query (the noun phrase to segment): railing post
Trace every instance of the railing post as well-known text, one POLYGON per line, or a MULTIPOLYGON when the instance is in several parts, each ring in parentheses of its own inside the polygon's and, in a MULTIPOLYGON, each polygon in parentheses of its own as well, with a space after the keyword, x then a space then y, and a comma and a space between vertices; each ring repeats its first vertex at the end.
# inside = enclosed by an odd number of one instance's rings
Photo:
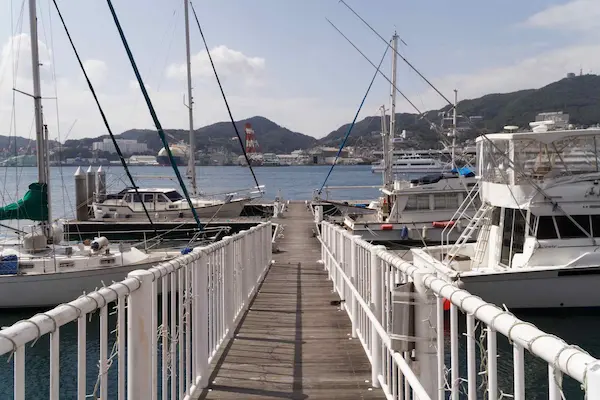
POLYGON ((323 261, 323 265, 324 269, 328 272, 328 280, 330 277, 329 268, 329 264, 330 260, 327 252, 325 249, 331 251, 330 246, 330 225, 325 223, 326 222, 321 222, 322 235, 323 247, 322 253, 323 261))
POLYGON ((233 284, 234 268, 233 245, 233 239, 231 236, 227 236, 222 239, 225 243, 224 250, 224 269, 223 267, 224 275, 224 316, 226 320, 225 325, 226 323, 225 330, 226 328, 225 339, 227 340, 232 338, 235 327, 233 325, 233 284))
MULTIPOLYGON (((238 233, 242 236, 240 245, 239 254, 241 258, 240 266, 241 270, 240 272, 241 278, 241 288, 240 293, 242 297, 241 300, 243 308, 241 312, 244 312, 248 308, 249 290, 248 283, 253 278, 250 278, 254 275, 255 261, 251 255, 252 251, 249 247, 247 236, 255 234, 252 230, 248 233, 245 233, 249 231, 242 231, 238 233)), ((256 249, 258 252, 258 257, 260 257, 261 249, 256 249)))
POLYGON ((323 220, 323 206, 315 206, 314 210, 314 216, 316 224, 320 224, 323 220))
POLYGON ((259 277, 265 269, 270 265, 273 259, 272 254, 271 237, 272 239, 273 233, 273 226, 271 222, 268 222, 266 228, 265 227, 267 237, 266 242, 266 259, 263 265, 259 266, 259 277))
MULTIPOLYGON (((385 246, 373 246, 371 249, 370 259, 371 295, 371 310, 379 321, 381 317, 382 307, 382 292, 381 269, 381 262, 378 256, 378 252, 386 249, 385 246)), ((380 388, 379 377, 382 373, 382 354, 381 341, 375 325, 371 323, 371 342, 370 346, 372 362, 372 386, 376 388, 380 388)))
POLYGON ((417 338, 415 345, 415 357, 418 364, 418 377, 423 387, 431 398, 435 398, 438 392, 437 382, 438 378, 437 352, 436 347, 437 335, 436 331, 437 319, 432 316, 437 315, 436 305, 436 299, 432 292, 426 289, 423 282, 423 276, 427 272, 417 271, 413 277, 417 296, 415 303, 415 335, 417 338))
MULTIPOLYGON (((259 280, 266 265, 267 258, 269 258, 270 250, 268 250, 272 248, 271 242, 272 234, 272 227, 270 223, 267 225, 263 226, 260 228, 260 238, 261 256, 259 260, 254 260, 251 271, 250 280, 249 297, 254 296, 255 290, 259 284, 259 280)), ((246 245, 246 251, 252 251, 252 249, 249 249, 246 245)))
POLYGON ((586 398, 591 399, 600 399, 600 362, 596 362, 587 366, 586 383, 586 398))
POLYGON ((152 282, 154 278, 154 274, 146 270, 136 270, 129 273, 127 277, 138 279, 140 283, 140 287, 129 295, 127 309, 127 398, 132 399, 152 399, 152 364, 151 360, 152 348, 152 336, 157 334, 152 329, 152 282))
MULTIPOLYGON (((338 271, 336 282, 337 290, 339 294, 341 299, 346 300, 346 292, 345 290, 346 286, 341 274, 347 270, 345 265, 346 261, 345 242, 345 237, 344 232, 339 232, 338 241, 339 250, 338 259, 341 271, 338 271)), ((339 307, 344 308, 344 303, 339 307)))
MULTIPOLYGON (((353 235, 351 238, 350 263, 351 261, 351 280, 352 284, 355 288, 357 287, 358 253, 358 244, 355 242, 362 237, 359 235, 353 235)), ((352 333, 351 331, 352 338, 357 338, 358 312, 358 300, 351 290, 351 311, 352 333)))
POLYGON ((196 379, 200 388, 205 388, 208 384, 208 378, 209 370, 208 359, 209 355, 208 348, 208 331, 209 327, 208 314, 208 308, 209 304, 208 299, 208 259, 207 254, 201 250, 200 258, 195 262, 194 268, 193 297, 195 304, 193 308, 195 312, 193 320, 195 335, 194 334, 195 342, 193 347, 195 356, 195 362, 197 374, 196 379))

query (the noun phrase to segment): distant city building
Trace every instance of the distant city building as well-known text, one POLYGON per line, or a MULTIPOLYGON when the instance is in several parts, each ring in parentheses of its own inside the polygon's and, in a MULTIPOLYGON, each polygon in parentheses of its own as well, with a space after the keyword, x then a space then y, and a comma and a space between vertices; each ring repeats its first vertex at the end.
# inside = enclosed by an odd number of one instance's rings
MULTIPOLYGON (((123 154, 128 155, 136 153, 143 153, 148 152, 148 147, 146 143, 140 143, 135 140, 119 139, 115 139, 120 149, 123 154)), ((93 142, 93 151, 100 151, 112 153, 116 153, 115 147, 111 139, 103 139, 103 142, 93 142)))

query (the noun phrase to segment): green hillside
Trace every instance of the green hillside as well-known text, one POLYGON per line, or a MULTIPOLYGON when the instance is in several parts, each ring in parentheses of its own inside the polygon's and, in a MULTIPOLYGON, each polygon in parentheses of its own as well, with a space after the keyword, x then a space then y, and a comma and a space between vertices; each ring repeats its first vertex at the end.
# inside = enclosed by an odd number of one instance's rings
MULTIPOLYGON (((586 126, 600 122, 600 75, 585 75, 571 78, 566 78, 538 89, 531 89, 501 94, 489 94, 476 99, 471 99, 460 101, 457 108, 459 114, 469 117, 478 116, 482 117, 475 128, 464 133, 458 140, 472 139, 483 132, 491 132, 500 131, 505 125, 516 125, 525 128, 539 112, 562 111, 569 114, 572 124, 586 126)), ((439 135, 431 130, 429 124, 423 119, 419 120, 416 114, 402 113, 396 115, 397 133, 404 129, 409 132, 407 141, 397 147, 418 148, 434 148, 440 146, 439 135)), ((372 132, 380 130, 380 117, 367 117, 355 125, 349 143, 353 144, 360 143, 376 147, 380 146, 380 137, 372 132)), ((339 145, 349 125, 344 125, 321 139, 319 143, 325 145, 339 145)), ((441 122, 438 113, 449 110, 449 106, 439 110, 431 111, 426 114, 429 119, 436 123, 441 122)))

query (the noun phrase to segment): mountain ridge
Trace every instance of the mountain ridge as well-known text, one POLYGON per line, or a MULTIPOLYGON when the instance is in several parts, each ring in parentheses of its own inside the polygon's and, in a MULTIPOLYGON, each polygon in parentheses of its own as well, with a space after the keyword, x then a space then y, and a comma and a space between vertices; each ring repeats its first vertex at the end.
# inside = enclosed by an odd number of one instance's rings
MULTIPOLYGON (((481 134, 500 131, 506 125, 525 127, 541 112, 560 111, 568 113, 573 124, 586 126, 600 122, 600 76, 589 74, 569 77, 551 83, 538 89, 527 89, 506 93, 491 93, 477 98, 461 100, 457 105, 458 113, 467 117, 479 117, 473 126, 461 130, 459 143, 472 139, 481 134)), ((305 150, 316 146, 339 146, 350 124, 345 124, 319 139, 286 128, 262 116, 256 116, 235 122, 243 143, 245 137, 244 124, 251 123, 262 151, 282 154, 301 149, 305 150)), ((424 118, 412 113, 396 113, 397 135, 403 130, 407 130, 407 139, 397 144, 398 148, 441 148, 441 139, 436 131, 432 130, 427 120, 439 123, 441 114, 449 110, 449 105, 440 109, 426 112, 424 118)), ((237 154, 242 153, 239 141, 230 122, 218 122, 195 130, 197 150, 229 152, 237 154)), ((377 150, 381 146, 380 125, 382 119, 378 116, 368 116, 355 124, 347 145, 377 150)), ((92 157, 92 143, 110 137, 105 135, 99 137, 67 140, 62 146, 62 158, 81 157, 92 157)), ((117 135, 117 138, 138 140, 148 144, 150 154, 155 154, 163 147, 156 131, 151 129, 130 129, 117 135)), ((181 141, 188 143, 189 131, 182 129, 165 129, 170 144, 181 141)), ((29 148, 31 153, 35 147, 35 140, 16 137, 17 148, 29 148)), ((15 142, 15 137, 0 136, 0 149, 7 150, 10 141, 15 142)), ((14 153, 14 144, 10 147, 14 153)))

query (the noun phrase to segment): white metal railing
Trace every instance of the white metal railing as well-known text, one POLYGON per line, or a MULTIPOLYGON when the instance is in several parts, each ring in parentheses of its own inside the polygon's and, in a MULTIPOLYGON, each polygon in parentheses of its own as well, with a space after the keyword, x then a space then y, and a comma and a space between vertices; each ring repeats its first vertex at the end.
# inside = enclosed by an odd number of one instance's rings
MULTIPOLYGON (((321 227, 322 262, 352 322, 352 336, 360 340, 372 366, 372 385, 383 389, 388 399, 436 399, 440 400, 466 398, 473 400, 480 398, 495 400, 509 397, 518 400, 526 400, 524 354, 526 349, 536 358, 547 364, 548 400, 564 399, 562 388, 563 373, 578 381, 589 399, 600 399, 600 362, 578 347, 570 345, 556 336, 543 332, 530 323, 518 319, 510 313, 413 265, 381 246, 374 246, 336 225, 323 221, 321 227), (413 283, 419 295, 410 303, 414 306, 414 335, 399 341, 414 343, 413 349, 399 344, 393 333, 393 297, 397 287, 408 282, 413 283), (502 391, 498 382, 498 334, 512 346, 512 395, 502 391), (444 332, 446 318, 445 309, 449 308, 449 341, 444 332), (465 314, 466 324, 459 325, 459 311, 465 314)), ((501 376, 504 384, 507 377, 501 376)))
POLYGON ((240 318, 248 307, 271 262, 272 226, 267 222, 202 248, 150 269, 131 272, 126 279, 83 296, 69 303, 17 323, 0 331, 0 355, 11 354, 14 366, 14 400, 25 400, 26 345, 48 335, 50 343, 49 353, 50 375, 47 398, 53 400, 61 396, 83 400, 87 398, 150 399, 187 399, 198 395, 208 384, 211 362, 224 343, 231 338, 240 318), (60 365, 59 337, 62 326, 74 321, 77 326, 77 395, 59 393, 60 365), (93 393, 86 393, 86 348, 89 344, 86 332, 88 315, 99 311, 99 343, 98 382, 93 393), (113 305, 116 309, 116 326, 114 344, 109 350, 109 312, 113 305), (116 360, 117 374, 116 393, 108 393, 108 371, 116 360))

